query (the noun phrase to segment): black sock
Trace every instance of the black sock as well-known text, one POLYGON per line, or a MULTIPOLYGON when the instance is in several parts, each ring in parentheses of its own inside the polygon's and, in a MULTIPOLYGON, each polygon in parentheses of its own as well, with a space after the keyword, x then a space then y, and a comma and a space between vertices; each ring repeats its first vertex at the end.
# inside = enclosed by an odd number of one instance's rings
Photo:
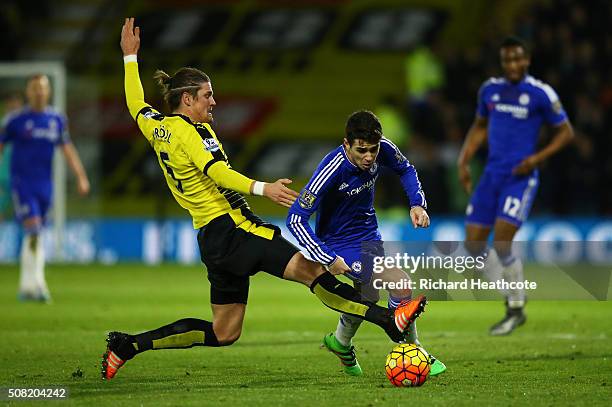
POLYGON ((135 354, 154 349, 170 349, 189 348, 195 346, 209 346, 214 347, 219 346, 217 338, 213 330, 212 322, 193 318, 185 318, 157 329, 145 332, 131 337, 131 344, 135 350, 135 354))
POLYGON ((384 329, 391 339, 397 342, 403 339, 403 335, 397 328, 393 319, 394 314, 388 308, 379 306, 371 302, 363 300, 358 292, 351 286, 338 280, 331 273, 327 271, 314 280, 310 289, 326 306, 336 311, 356 316, 364 319, 379 326, 384 329))

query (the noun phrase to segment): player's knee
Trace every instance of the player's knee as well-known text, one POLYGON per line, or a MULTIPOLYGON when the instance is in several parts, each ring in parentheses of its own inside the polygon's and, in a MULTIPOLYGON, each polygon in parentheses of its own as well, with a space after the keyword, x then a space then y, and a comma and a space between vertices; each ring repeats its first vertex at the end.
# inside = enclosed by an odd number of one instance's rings
POLYGON ((324 273, 324 270, 319 263, 314 262, 307 259, 300 253, 297 253, 290 261, 286 269, 283 277, 286 279, 299 282, 310 286, 317 277, 324 273))
POLYGON ((217 334, 217 339, 220 347, 221 346, 229 346, 236 342, 240 337, 241 335, 241 330, 237 330, 239 331, 230 332, 226 332, 219 334, 217 334))
POLYGON ((323 268, 320 263, 314 262, 307 259, 303 258, 303 265, 300 270, 304 278, 314 281, 318 277, 326 271, 323 268))

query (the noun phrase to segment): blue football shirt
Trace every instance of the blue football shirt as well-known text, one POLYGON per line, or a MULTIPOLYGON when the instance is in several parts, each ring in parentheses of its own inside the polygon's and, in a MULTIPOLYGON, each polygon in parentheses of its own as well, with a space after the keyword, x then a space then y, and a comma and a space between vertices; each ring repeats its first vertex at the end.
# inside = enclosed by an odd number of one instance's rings
POLYGON ((336 256, 334 248, 350 247, 365 241, 381 240, 377 220, 373 204, 375 185, 381 166, 388 167, 400 176, 401 183, 410 201, 410 205, 426 207, 426 200, 416 170, 394 144, 384 137, 380 145, 380 150, 375 163, 369 170, 362 170, 350 162, 342 145, 333 150, 324 158, 315 171, 312 177, 290 209, 286 223, 288 228, 298 241, 308 252, 313 259, 323 264, 331 264, 336 256), (316 224, 314 233, 308 223, 309 217, 316 212, 316 224))
POLYGON ((556 127, 567 120, 567 116, 555 91, 547 84, 527 75, 524 79, 515 84, 503 78, 490 78, 480 88, 478 98, 477 115, 484 118, 488 118, 488 137, 489 151, 486 169, 491 171, 508 173, 525 158, 535 153, 540 130, 543 122, 556 127))
POLYGON ((27 107, 7 115, 3 126, 3 130, 0 136, 0 142, 13 144, 10 169, 12 184, 33 185, 51 182, 53 153, 56 146, 64 144, 70 141, 67 129, 66 117, 50 107, 41 112, 37 112, 27 107))

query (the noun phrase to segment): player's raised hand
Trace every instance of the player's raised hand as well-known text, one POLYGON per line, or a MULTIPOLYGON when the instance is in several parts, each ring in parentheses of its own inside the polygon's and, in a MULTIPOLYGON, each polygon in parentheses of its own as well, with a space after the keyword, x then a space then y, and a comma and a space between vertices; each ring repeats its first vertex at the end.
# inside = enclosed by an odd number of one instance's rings
POLYGON ((430 219, 425 209, 419 206, 415 206, 411 208, 410 213, 411 220, 414 228, 420 227, 424 228, 428 227, 430 223, 430 219))
POLYGON ((124 56, 137 54, 140 46, 140 27, 134 27, 134 18, 126 18, 121 32, 121 38, 120 45, 124 56))
POLYGON ((530 156, 526 157, 523 161, 513 168, 512 173, 516 175, 529 175, 538 164, 538 161, 535 155, 530 156))
POLYGON ((470 170, 469 165, 463 164, 458 164, 458 177, 461 184, 464 190, 467 194, 471 194, 472 190, 472 183, 471 174, 470 170))
POLYGON ((325 268, 333 275, 337 275, 346 273, 352 270, 349 267, 342 256, 337 256, 333 263, 325 268))
POLYGON ((266 183, 264 187, 263 195, 265 196, 274 202, 286 207, 291 207, 291 206, 298 196, 297 192, 285 186, 293 182, 289 179, 279 179, 273 183, 266 183))

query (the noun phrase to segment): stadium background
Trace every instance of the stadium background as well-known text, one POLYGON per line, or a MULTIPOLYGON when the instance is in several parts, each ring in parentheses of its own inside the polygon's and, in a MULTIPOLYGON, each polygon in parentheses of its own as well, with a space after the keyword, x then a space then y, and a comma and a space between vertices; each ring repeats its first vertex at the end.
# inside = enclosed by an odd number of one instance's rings
MULTIPOLYGON (((90 175, 94 192, 87 199, 79 199, 69 178, 67 206, 68 222, 63 253, 64 261, 112 263, 125 260, 155 263, 166 261, 199 262, 189 216, 171 198, 155 158, 125 108, 118 34, 123 16, 133 15, 144 31, 139 64, 148 102, 161 107, 162 102, 150 76, 157 67, 172 72, 183 65, 198 66, 212 76, 217 102, 215 126, 234 167, 258 179, 294 178, 296 190, 301 187, 324 154, 341 141, 345 119, 354 109, 369 108, 381 116, 386 135, 399 145, 418 170, 426 192, 433 222, 431 230, 415 232, 408 228, 405 198, 394 177, 381 177, 377 191, 377 208, 386 240, 419 239, 462 239, 462 213, 468 200, 457 182, 455 162, 464 136, 472 120, 478 87, 488 76, 499 75, 497 44, 509 32, 527 39, 533 53, 531 73, 551 84, 558 92, 577 132, 573 144, 542 167, 541 186, 532 215, 519 240, 608 240, 612 234, 612 172, 610 127, 612 100, 612 35, 603 29, 612 16, 612 6, 606 1, 575 2, 566 0, 494 2, 480 1, 207 1, 59 1, 8 1, 2 12, 2 48, 4 61, 63 61, 67 69, 67 111, 74 140, 90 175)), ((12 221, 5 159, 0 174, 0 262, 14 262, 18 257, 19 228, 12 221)), ((283 225, 285 211, 262 199, 249 199, 256 213, 283 225)), ((2 90, 5 101, 22 88, 18 82, 2 90)), ((474 168, 480 169, 487 153, 481 150, 474 168)), ((51 248, 53 239, 49 233, 45 243, 51 248)))

